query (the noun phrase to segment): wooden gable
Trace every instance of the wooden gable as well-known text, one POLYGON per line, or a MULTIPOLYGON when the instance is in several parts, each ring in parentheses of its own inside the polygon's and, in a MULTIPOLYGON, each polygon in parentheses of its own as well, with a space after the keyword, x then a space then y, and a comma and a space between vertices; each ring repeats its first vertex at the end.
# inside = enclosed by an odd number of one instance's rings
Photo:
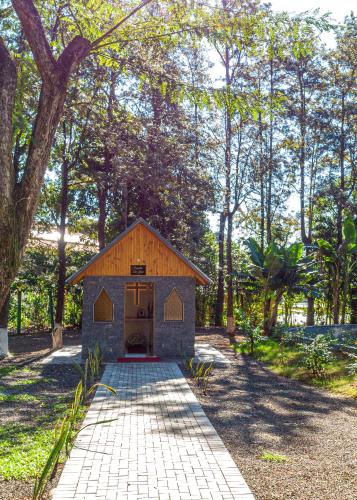
POLYGON ((78 282, 86 276, 131 276, 131 266, 145 266, 146 276, 188 276, 195 277, 197 284, 206 284, 210 283, 210 279, 177 251, 165 240, 145 222, 137 221, 126 231, 95 257, 83 268, 68 279, 68 282, 74 284, 78 282))

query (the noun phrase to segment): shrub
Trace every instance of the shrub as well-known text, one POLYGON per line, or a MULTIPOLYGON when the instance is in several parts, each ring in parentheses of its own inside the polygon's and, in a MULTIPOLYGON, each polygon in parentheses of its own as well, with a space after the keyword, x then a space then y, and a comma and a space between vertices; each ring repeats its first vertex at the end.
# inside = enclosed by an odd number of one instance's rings
POLYGON ((285 331, 281 337, 281 341, 290 346, 296 345, 300 343, 302 343, 304 335, 304 329, 302 328, 298 328, 298 329, 291 331, 285 331))
POLYGON ((333 356, 331 351, 334 341, 330 338, 323 335, 319 334, 310 343, 306 344, 300 344, 301 349, 304 355, 304 363, 306 367, 310 370, 315 377, 319 378, 323 378, 325 372, 325 368, 328 363, 333 360, 333 356))
POLYGON ((249 319, 243 319, 240 326, 246 336, 246 340, 241 343, 241 347, 243 351, 248 350, 249 354, 253 355, 255 352, 258 343, 266 338, 261 335, 262 327, 259 323, 256 327, 249 319))
POLYGON ((104 420, 90 423, 78 430, 77 426, 83 412, 82 403, 91 393, 95 391, 97 387, 103 387, 111 393, 116 394, 114 389, 104 384, 98 383, 90 387, 89 390, 84 389, 81 379, 75 390, 73 400, 66 413, 63 419, 56 428, 54 436, 54 442, 44 467, 40 475, 35 482, 32 500, 38 500, 42 498, 49 480, 54 476, 58 464, 63 454, 68 457, 73 446, 75 439, 80 432, 87 427, 111 422, 116 419, 104 420))
POLYGON ((348 354, 349 357, 352 361, 347 367, 349 374, 352 376, 357 374, 357 357, 353 354, 348 354))
POLYGON ((209 382, 213 369, 213 363, 204 362, 200 362, 196 364, 194 362, 194 358, 192 358, 187 361, 187 367, 190 371, 195 383, 198 387, 201 386, 203 392, 206 396, 207 393, 209 382))

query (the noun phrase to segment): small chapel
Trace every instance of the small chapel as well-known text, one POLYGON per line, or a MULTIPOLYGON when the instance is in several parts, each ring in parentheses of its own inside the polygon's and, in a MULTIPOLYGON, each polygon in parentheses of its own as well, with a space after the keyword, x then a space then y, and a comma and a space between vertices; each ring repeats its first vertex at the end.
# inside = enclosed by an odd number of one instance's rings
POLYGON ((75 284, 83 280, 82 347, 82 355, 84 360, 89 350, 93 350, 96 344, 100 346, 104 361, 113 362, 127 358, 186 358, 194 356, 195 316, 195 293, 196 285, 208 285, 212 281, 205 274, 144 220, 141 218, 136 221, 66 281, 70 284, 75 284))

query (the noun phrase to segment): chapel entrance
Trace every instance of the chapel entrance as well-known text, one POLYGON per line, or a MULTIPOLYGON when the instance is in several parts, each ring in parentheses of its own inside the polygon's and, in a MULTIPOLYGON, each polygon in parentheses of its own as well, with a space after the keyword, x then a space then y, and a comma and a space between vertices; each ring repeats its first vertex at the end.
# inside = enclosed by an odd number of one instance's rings
POLYGON ((125 290, 125 318, 124 331, 125 353, 128 355, 153 355, 153 322, 154 300, 154 288, 153 283, 143 282, 132 282, 126 283, 125 290))

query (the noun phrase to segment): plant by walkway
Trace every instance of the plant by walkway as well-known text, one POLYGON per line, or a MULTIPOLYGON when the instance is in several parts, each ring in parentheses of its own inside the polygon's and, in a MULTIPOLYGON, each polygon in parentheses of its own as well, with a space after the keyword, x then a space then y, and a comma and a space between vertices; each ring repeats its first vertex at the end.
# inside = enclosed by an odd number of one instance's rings
POLYGON ((194 358, 192 358, 187 361, 187 367, 190 372, 193 379, 197 387, 201 387, 203 394, 207 394, 209 384, 213 369, 213 363, 205 362, 201 362, 195 363, 194 358))
POLYGON ((317 340, 314 344, 306 345, 293 345, 286 343, 283 345, 276 339, 269 338, 258 344, 255 349, 253 357, 265 363, 270 369, 276 373, 290 378, 294 378, 315 386, 323 388, 352 397, 357 398, 357 382, 356 375, 349 370, 350 360, 347 356, 339 354, 332 356, 329 347, 321 344, 321 340, 317 340))
POLYGON ((78 429, 78 424, 82 420, 84 413, 84 405, 88 399, 100 385, 116 395, 115 390, 108 386, 100 383, 92 383, 100 376, 102 365, 102 357, 100 349, 97 344, 93 352, 89 351, 88 356, 83 369, 76 363, 76 368, 81 372, 81 379, 77 386, 71 403, 63 419, 56 427, 52 444, 49 454, 41 473, 36 480, 33 493, 33 500, 37 500, 42 498, 49 480, 54 476, 58 463, 68 457, 79 432, 90 425, 96 425, 109 422, 108 420, 89 424, 81 429, 78 429), (88 389, 88 381, 90 381, 91 385, 88 389))

